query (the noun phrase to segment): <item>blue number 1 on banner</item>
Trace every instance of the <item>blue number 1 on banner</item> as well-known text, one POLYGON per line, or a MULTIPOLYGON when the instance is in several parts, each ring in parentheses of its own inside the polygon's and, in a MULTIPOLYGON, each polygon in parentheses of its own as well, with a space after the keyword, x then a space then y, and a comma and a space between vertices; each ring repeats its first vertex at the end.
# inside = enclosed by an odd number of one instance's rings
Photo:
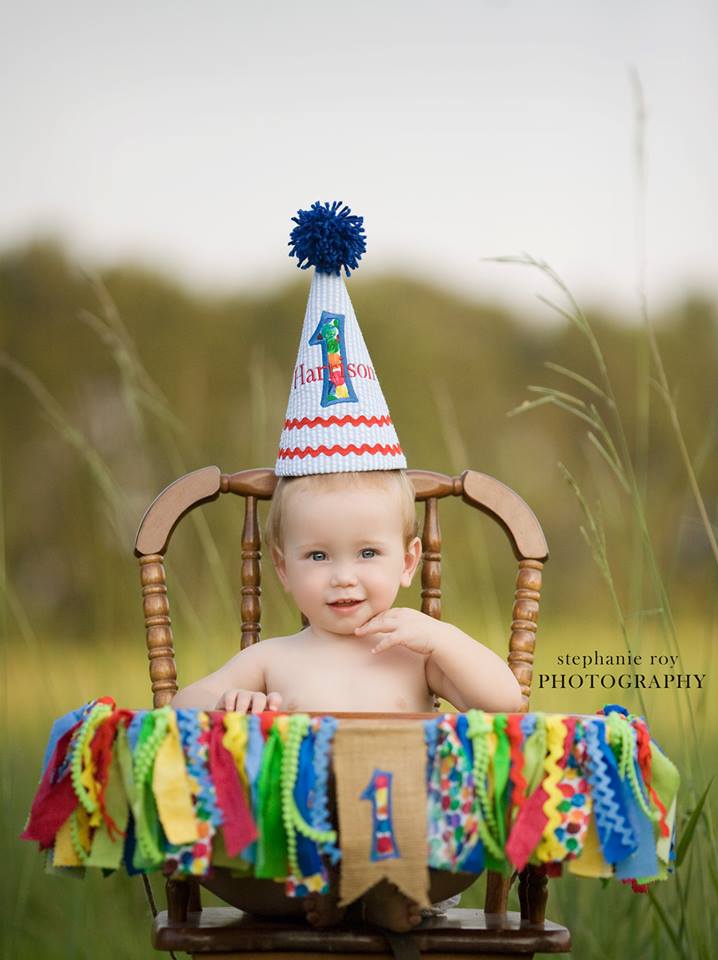
POLYGON ((372 801, 372 842, 370 858, 373 861, 392 858, 398 858, 400 854, 394 835, 392 820, 392 772, 375 769, 368 785, 361 795, 360 799, 372 801))

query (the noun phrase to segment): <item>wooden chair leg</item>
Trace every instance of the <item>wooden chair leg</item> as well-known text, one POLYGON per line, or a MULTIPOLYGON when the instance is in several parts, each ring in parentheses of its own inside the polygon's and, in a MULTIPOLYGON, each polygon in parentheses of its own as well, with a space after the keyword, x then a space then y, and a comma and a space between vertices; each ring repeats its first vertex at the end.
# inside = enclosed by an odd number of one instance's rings
POLYGON ((194 913, 201 912, 202 909, 200 885, 198 880, 194 878, 190 878, 187 882, 189 889, 189 897, 188 908, 189 912, 194 913))
POLYGON ((521 918, 533 925, 540 925, 544 924, 548 893, 548 879, 541 868, 530 865, 521 872, 519 882, 519 897, 521 918))
POLYGON ((509 890, 511 885, 511 878, 494 871, 489 871, 487 875, 487 884, 485 902, 485 912, 495 914, 505 914, 507 910, 509 890))
POLYGON ((166 891, 168 918, 170 922, 183 922, 187 920, 190 895, 189 882, 181 880, 168 879, 166 883, 166 891))
POLYGON ((189 913, 196 913, 202 911, 199 882, 194 878, 186 879, 168 879, 166 883, 166 890, 168 917, 169 921, 186 922, 189 913))

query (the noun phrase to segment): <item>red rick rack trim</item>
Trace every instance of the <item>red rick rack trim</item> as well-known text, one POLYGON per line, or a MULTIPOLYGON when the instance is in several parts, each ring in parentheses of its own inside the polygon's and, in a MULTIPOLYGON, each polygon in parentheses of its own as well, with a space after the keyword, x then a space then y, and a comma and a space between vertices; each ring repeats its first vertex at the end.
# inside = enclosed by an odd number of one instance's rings
POLYGON ((392 420, 387 414, 380 417, 374 416, 368 417, 364 415, 354 416, 346 415, 341 417, 335 416, 331 416, 328 418, 316 417, 311 419, 307 417, 300 419, 295 418, 284 422, 284 429, 298 429, 304 427, 312 428, 318 426, 328 427, 332 425, 341 426, 349 425, 356 426, 364 425, 369 426, 375 426, 392 425, 392 420))
POLYGON ((526 801, 527 782, 523 774, 524 763, 523 746, 523 735, 521 729, 521 716, 513 714, 508 717, 506 731, 508 735, 510 744, 510 759, 511 763, 509 777, 513 787, 511 798, 511 804, 519 810, 526 801))
POLYGON ((366 443, 359 446, 352 444, 344 446, 337 444, 329 448, 323 445, 317 447, 291 448, 279 448, 278 459, 293 459, 297 457, 303 459, 308 456, 315 458, 320 455, 330 456, 336 454, 343 456, 353 453, 358 455, 379 453, 386 455, 399 456, 403 454, 399 444, 392 445, 378 444, 370 445, 366 443))

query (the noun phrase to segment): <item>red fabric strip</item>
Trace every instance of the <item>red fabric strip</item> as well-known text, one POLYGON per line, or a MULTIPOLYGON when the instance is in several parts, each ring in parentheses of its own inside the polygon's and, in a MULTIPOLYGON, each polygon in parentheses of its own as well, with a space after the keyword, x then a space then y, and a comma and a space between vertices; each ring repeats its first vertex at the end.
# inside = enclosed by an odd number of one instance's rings
POLYGON ((510 753, 511 763, 509 776, 513 787, 511 798, 512 807, 519 809, 523 806, 526 800, 526 791, 527 783, 523 775, 524 757, 522 749, 523 735, 521 728, 521 715, 512 714, 507 717, 506 731, 510 742, 510 753))
POLYGON ((633 722, 637 737, 637 758, 643 779, 650 796, 660 814, 659 829, 662 836, 667 837, 671 834, 666 820, 667 810, 651 784, 652 776, 652 758, 650 734, 644 722, 639 718, 635 718, 633 722))
POLYGON ((257 838, 257 829, 246 802, 242 785, 232 755, 224 746, 222 742, 224 731, 223 717, 221 712, 211 712, 210 717, 212 722, 209 751, 210 771, 216 794, 217 800, 223 815, 223 832, 227 853, 231 856, 236 856, 249 844, 257 838))
POLYGON ((117 727, 121 721, 127 723, 133 717, 133 712, 128 710, 115 710, 96 730, 91 743, 91 751, 95 769, 95 778, 98 785, 98 803, 110 837, 114 841, 116 835, 124 837, 125 833, 119 828, 107 811, 105 801, 113 748, 117 727))
MULTIPOLYGON (((547 793, 540 784, 523 805, 515 821, 506 845, 506 856, 517 870, 523 870, 540 840, 548 818, 543 811, 543 805, 549 797, 547 793)), ((564 769, 573 744, 576 718, 567 717, 563 719, 566 730, 563 755, 556 765, 564 769)))
POLYGON ((20 838, 26 840, 37 840, 42 850, 52 847, 58 830, 78 805, 78 797, 74 794, 69 766, 60 782, 52 783, 55 771, 64 761, 71 738, 82 722, 82 720, 68 730, 58 741, 49 764, 46 769, 33 801, 27 825, 20 838))
POLYGON ((265 710, 260 715, 260 729, 265 742, 267 739, 271 729, 277 716, 277 712, 265 710))

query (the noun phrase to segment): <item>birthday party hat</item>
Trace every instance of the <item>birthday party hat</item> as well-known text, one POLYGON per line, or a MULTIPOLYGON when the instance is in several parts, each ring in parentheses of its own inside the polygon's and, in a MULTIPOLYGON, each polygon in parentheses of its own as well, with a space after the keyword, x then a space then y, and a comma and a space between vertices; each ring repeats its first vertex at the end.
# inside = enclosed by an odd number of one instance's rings
POLYGON ((290 237, 290 256, 296 256, 300 269, 315 268, 308 300, 275 469, 277 476, 302 476, 312 474, 357 471, 405 469, 406 463, 378 379, 355 315, 341 271, 349 277, 366 249, 363 218, 355 215, 339 201, 331 204, 316 201, 310 209, 298 211, 290 237))

